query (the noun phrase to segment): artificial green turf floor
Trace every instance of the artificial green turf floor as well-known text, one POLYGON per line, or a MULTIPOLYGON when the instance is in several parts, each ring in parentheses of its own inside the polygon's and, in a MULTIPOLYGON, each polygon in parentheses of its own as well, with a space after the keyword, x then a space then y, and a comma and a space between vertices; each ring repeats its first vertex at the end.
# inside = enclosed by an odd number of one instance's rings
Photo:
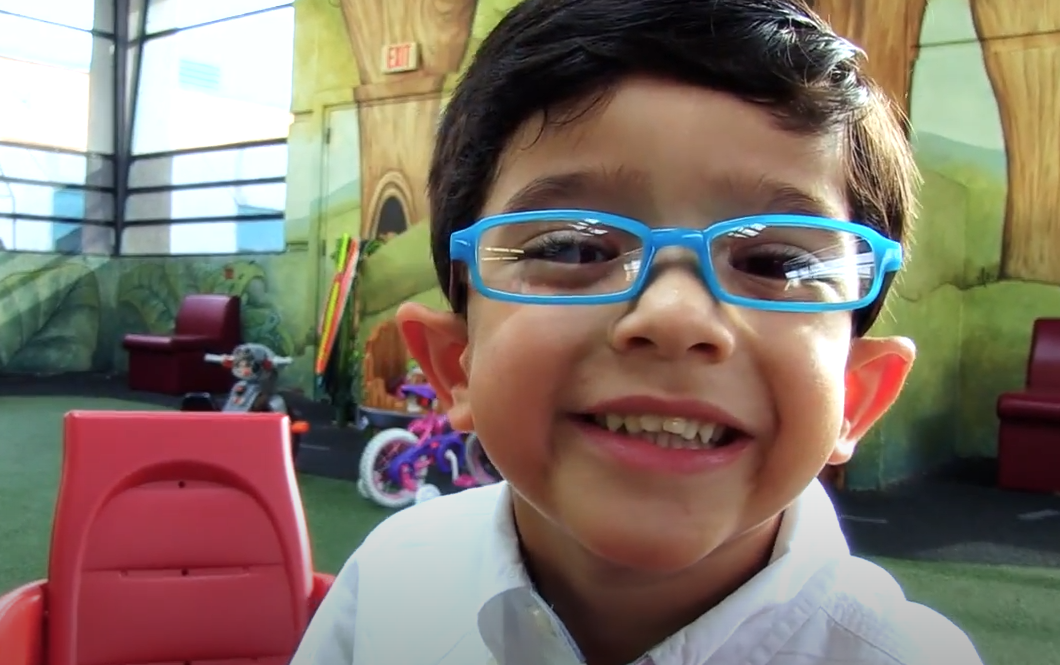
MULTIPOLYGON (((939 610, 965 629, 979 648, 986 665, 1060 665, 1060 612, 1056 611, 1060 597, 1060 570, 876 559, 899 579, 910 598, 939 610)), ((52 512, 59 471, 62 415, 71 409, 148 409, 146 405, 112 400, 75 397, 0 397, 0 592, 45 575, 52 512)), ((353 483, 305 476, 299 478, 317 570, 334 573, 362 539, 388 512, 370 505, 358 495, 353 483)))

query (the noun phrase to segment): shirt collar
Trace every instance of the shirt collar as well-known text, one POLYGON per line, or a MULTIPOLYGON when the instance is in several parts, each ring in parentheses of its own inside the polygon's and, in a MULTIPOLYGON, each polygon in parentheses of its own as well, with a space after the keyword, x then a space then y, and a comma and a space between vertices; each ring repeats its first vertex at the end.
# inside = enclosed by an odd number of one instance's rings
MULTIPOLYGON (((649 655, 654 662, 667 662, 678 652, 686 655, 691 647, 700 656, 715 651, 740 624, 754 613, 772 605, 789 601, 803 588, 822 563, 849 555, 849 550, 831 501, 821 484, 815 479, 784 513, 769 566, 721 604, 651 651, 649 655)), ((479 576, 479 630, 484 641, 499 662, 506 665, 535 664, 562 665, 582 663, 583 659, 558 618, 534 589, 523 562, 513 512, 511 487, 501 482, 490 529, 483 545, 484 563, 479 576)))
POLYGON ((499 484, 499 493, 492 518, 492 524, 484 544, 483 560, 485 564, 480 572, 480 605, 484 606, 495 596, 507 590, 518 588, 533 588, 523 561, 514 519, 512 492, 510 485, 503 481, 499 484))

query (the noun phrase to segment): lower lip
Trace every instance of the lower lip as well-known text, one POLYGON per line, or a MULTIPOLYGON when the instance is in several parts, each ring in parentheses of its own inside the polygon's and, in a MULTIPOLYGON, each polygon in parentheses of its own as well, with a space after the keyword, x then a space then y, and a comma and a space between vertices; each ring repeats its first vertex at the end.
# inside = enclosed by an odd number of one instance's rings
POLYGON ((679 475, 683 474, 692 475, 725 467, 736 461, 749 447, 752 440, 745 436, 722 447, 711 449, 679 449, 659 447, 646 440, 625 434, 616 433, 592 423, 575 421, 577 427, 595 447, 622 465, 642 471, 679 475))

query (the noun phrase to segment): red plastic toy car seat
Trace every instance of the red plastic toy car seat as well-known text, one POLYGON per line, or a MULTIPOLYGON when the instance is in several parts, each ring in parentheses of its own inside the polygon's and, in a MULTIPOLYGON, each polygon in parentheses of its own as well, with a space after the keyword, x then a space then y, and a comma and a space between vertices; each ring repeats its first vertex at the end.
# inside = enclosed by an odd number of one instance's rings
POLYGON ((254 661, 260 665, 287 665, 312 613, 330 586, 331 576, 313 575, 304 516, 289 451, 288 418, 278 414, 74 412, 66 416, 62 476, 57 502, 47 583, 25 586, 0 599, 0 665, 78 665, 106 663, 177 663, 254 661))
POLYGON ((45 582, 35 582, 23 586, 0 597, 0 665, 44 665, 44 604, 45 582))

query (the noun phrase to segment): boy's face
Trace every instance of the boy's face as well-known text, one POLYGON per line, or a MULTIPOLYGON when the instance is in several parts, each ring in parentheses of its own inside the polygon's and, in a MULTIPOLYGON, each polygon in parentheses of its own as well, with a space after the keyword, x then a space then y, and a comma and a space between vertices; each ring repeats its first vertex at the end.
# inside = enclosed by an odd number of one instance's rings
MULTIPOLYGON (((743 309, 717 303, 704 284, 692 258, 677 252, 657 257, 651 279, 637 300, 615 305, 569 306, 511 304, 470 293, 467 319, 408 305, 398 314, 412 351, 448 405, 456 428, 476 431, 495 465, 516 491, 520 518, 539 522, 519 525, 523 533, 551 531, 612 563, 658 573, 681 570, 773 519, 800 494, 826 463, 846 462, 855 442, 895 399, 913 359, 912 345, 902 340, 851 339, 851 312, 804 314, 743 309), (744 442, 704 463, 667 465, 663 456, 627 457, 610 444, 605 431, 582 417, 605 403, 632 398, 634 403, 605 408, 626 416, 671 416, 683 409, 724 412, 747 431, 744 442)), ((767 212, 808 213, 848 220, 841 141, 834 136, 800 136, 780 129, 767 111, 712 91, 639 78, 624 83, 608 103, 570 123, 541 129, 540 117, 524 126, 504 155, 482 216, 518 208, 576 208, 612 212, 656 226, 703 228, 720 220, 767 212)), ((660 456, 696 454, 686 450, 658 450, 660 456)))

